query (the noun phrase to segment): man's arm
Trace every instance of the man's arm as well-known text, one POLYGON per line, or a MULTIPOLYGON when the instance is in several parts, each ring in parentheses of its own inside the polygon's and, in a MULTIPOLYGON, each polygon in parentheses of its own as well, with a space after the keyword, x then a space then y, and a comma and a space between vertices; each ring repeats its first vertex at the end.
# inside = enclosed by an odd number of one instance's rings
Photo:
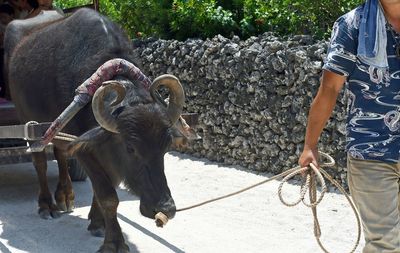
POLYGON ((42 10, 48 10, 52 9, 52 4, 53 0, 38 0, 38 7, 35 9, 30 13, 28 15, 26 18, 29 18, 34 17, 39 14, 42 10))
POLYGON ((346 77, 324 69, 322 76, 321 83, 318 92, 313 101, 309 113, 308 120, 303 151, 299 159, 299 164, 301 167, 305 167, 312 163, 318 166, 318 153, 317 146, 318 140, 335 106, 338 95, 346 80, 346 77))

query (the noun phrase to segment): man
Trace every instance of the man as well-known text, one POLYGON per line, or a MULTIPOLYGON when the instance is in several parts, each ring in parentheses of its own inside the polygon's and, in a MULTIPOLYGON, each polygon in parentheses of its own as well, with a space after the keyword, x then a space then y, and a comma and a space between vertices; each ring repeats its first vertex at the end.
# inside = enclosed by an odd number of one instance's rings
MULTIPOLYGON (((13 20, 14 18, 14 9, 7 3, 2 3, 4 4, 0 4, 0 70, 3 65, 3 64, 4 46, 4 34, 7 24, 13 20)), ((0 71, 0 99, 5 96, 5 86, 4 82, 3 71, 0 71)))
POLYGON ((23 19, 28 18, 29 15, 37 8, 38 8, 38 4, 37 0, 9 0, 9 3, 13 6, 16 13, 16 18, 19 19, 23 19))
POLYGON ((14 10, 11 5, 7 3, 2 3, 4 4, 0 4, 0 25, 5 26, 15 18, 15 15, 14 10))
POLYGON ((33 17, 39 14, 41 11, 52 10, 53 8, 52 4, 53 0, 37 0, 38 4, 38 6, 26 17, 28 18, 33 17))
POLYGON ((10 3, 14 8, 17 12, 17 16, 15 16, 19 19, 24 19, 33 17, 37 15, 43 10, 48 10, 52 9, 52 0, 9 0, 10 3))
POLYGON ((324 65, 320 87, 310 109, 303 151, 299 159, 299 165, 303 167, 307 166, 311 163, 318 165, 317 143, 320 135, 335 106, 338 95, 345 83, 348 101, 347 140, 347 155, 348 180, 351 195, 360 213, 362 219, 365 238, 365 246, 362 253, 400 253, 400 230, 399 197, 400 167, 399 157, 400 149, 400 0, 367 0, 364 4, 339 18, 334 26, 326 61, 324 65))

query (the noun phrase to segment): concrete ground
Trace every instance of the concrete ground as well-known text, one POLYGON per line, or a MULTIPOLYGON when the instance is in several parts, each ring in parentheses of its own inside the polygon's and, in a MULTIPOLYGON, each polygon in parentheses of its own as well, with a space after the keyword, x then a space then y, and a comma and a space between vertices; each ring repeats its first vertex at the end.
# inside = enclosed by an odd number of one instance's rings
MULTIPOLYGON (((118 190, 120 201, 118 216, 124 235, 131 252, 156 253, 172 252, 207 253, 225 252, 252 253, 264 252, 275 253, 308 253, 323 252, 317 244, 313 234, 311 210, 303 206, 287 207, 280 203, 277 193, 279 181, 273 181, 242 194, 191 210, 180 213, 163 228, 156 227, 154 221, 141 216, 138 209, 139 201, 122 188, 118 190)), ((5 253, 27 252, 34 253, 61 253, 96 252, 102 242, 102 238, 92 237, 86 229, 88 224, 87 217, 92 196, 90 181, 74 182, 76 208, 73 213, 62 215, 60 219, 46 220, 40 219, 37 213, 37 199, 38 185, 35 171, 30 163, 23 164, 0 166, 0 252, 5 253)), ((166 172, 170 188, 178 208, 226 194, 265 179, 269 175, 257 175, 243 170, 237 167, 228 167, 174 152, 166 155, 166 172)), ((318 208, 322 230, 322 242, 331 253, 349 253, 356 239, 357 230, 355 218, 343 195, 336 193, 328 193, 318 208)), ((55 190, 58 174, 55 162, 50 162, 48 175, 51 189, 55 190)), ((299 185, 289 184, 284 187, 284 196, 294 200, 299 192, 299 185)), ((361 245, 355 252, 361 252, 361 245)))

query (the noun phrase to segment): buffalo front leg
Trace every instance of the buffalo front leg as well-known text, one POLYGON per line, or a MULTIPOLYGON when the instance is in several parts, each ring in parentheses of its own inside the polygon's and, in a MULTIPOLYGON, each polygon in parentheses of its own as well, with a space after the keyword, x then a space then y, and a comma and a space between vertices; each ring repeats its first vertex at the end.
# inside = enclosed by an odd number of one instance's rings
POLYGON ((87 229, 88 229, 93 236, 100 237, 104 237, 105 235, 105 224, 104 219, 101 208, 100 207, 95 196, 93 194, 93 198, 91 207, 88 218, 89 218, 90 222, 90 223, 87 229))
POLYGON ((105 228, 105 238, 103 244, 98 251, 98 253, 125 253, 129 252, 129 247, 125 243, 120 226, 117 219, 117 209, 119 202, 117 195, 114 188, 114 192, 106 195, 101 195, 97 198, 104 216, 105 228))
POLYGON ((77 156, 79 162, 84 166, 89 177, 92 183, 92 186, 94 191, 95 205, 97 204, 94 209, 91 209, 91 214, 94 215, 96 211, 97 218, 99 218, 98 210, 100 209, 104 219, 105 229, 105 236, 103 244, 97 252, 100 253, 125 253, 129 252, 129 248, 126 244, 119 224, 117 218, 117 209, 119 201, 116 191, 109 177, 98 161, 89 153, 78 153, 77 156))
POLYGON ((68 212, 72 212, 74 205, 74 191, 73 191, 71 179, 68 172, 67 157, 64 151, 60 150, 61 149, 54 147, 54 153, 55 157, 58 163, 59 173, 59 180, 55 194, 55 199, 58 207, 61 211, 68 212))
POLYGON ((38 212, 41 218, 45 219, 56 218, 60 217, 60 213, 56 205, 54 204, 53 199, 48 186, 47 173, 47 160, 45 152, 38 152, 36 153, 32 153, 32 158, 33 164, 36 170, 40 187, 38 201, 39 208, 38 212))

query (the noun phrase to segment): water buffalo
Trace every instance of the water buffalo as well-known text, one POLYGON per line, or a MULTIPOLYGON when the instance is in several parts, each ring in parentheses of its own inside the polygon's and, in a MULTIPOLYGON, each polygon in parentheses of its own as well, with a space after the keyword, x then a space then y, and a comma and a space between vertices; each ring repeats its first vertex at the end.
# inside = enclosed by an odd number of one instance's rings
MULTIPOLYGON (((176 132, 176 123, 182 111, 184 99, 183 88, 175 77, 167 75, 154 81, 149 93, 138 81, 117 75, 98 90, 93 98, 92 106, 85 106, 65 127, 63 131, 80 137, 71 144, 57 140, 53 141, 60 169, 64 176, 58 185, 55 197, 58 206, 70 208, 73 198, 71 183, 63 163, 66 150, 74 155, 84 167, 92 183, 94 195, 89 217, 90 221, 88 229, 93 235, 105 235, 104 242, 98 252, 128 252, 117 218, 117 207, 119 202, 115 188, 123 181, 129 189, 140 197, 140 211, 144 216, 153 218, 157 212, 161 212, 172 218, 175 214, 176 208, 168 186, 164 171, 164 155, 170 148, 176 132), (160 85, 167 87, 170 94, 168 107, 158 100, 155 92, 160 85)), ((131 42, 119 26, 97 12, 87 9, 81 9, 69 17, 53 20, 44 24, 40 22, 34 27, 29 27, 23 22, 12 22, 6 32, 5 48, 7 77, 11 95, 21 120, 25 122, 33 120, 41 122, 53 121, 73 99, 76 88, 89 77, 105 62, 111 59, 123 59, 129 62, 135 62, 131 42)), ((46 160, 41 153, 34 153, 34 163, 40 179, 41 189, 39 200, 39 212, 44 216, 52 215, 58 209, 53 203, 51 194, 48 189, 45 175, 46 169, 46 160)))

